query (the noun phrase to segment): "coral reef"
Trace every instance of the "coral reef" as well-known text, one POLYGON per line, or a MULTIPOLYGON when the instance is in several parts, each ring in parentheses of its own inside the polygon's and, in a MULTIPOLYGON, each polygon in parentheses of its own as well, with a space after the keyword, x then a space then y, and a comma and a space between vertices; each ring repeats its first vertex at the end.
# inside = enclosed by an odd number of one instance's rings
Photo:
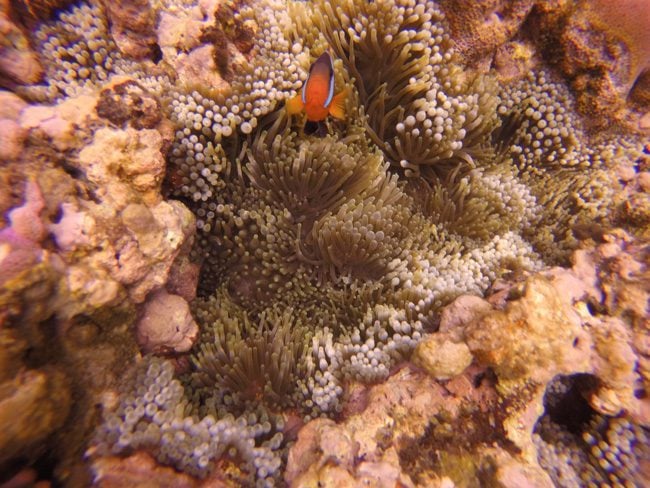
MULTIPOLYGON (((610 3, 600 0, 592 0, 575 5, 570 4, 541 16, 539 29, 554 32, 559 42, 548 47, 551 52, 551 57, 570 81, 577 95, 577 104, 583 112, 596 116, 595 124, 604 124, 604 117, 622 120, 630 117, 627 108, 639 108, 642 114, 648 112, 648 106, 640 93, 648 90, 646 74, 650 68, 648 60, 650 55, 650 37, 648 31, 649 20, 643 3, 635 0, 621 2, 615 10, 610 3)), ((642 120, 638 121, 638 117, 632 117, 631 123, 638 122, 641 128, 647 130, 642 120)))
POLYGON ((498 49, 515 37, 537 2, 533 0, 527 0, 519 2, 512 2, 508 0, 495 0, 480 3, 464 0, 442 0, 440 4, 448 19, 451 36, 454 40, 455 46, 459 54, 468 62, 488 62, 498 49))
POLYGON ((0 5, 0 86, 11 86, 35 83, 41 80, 43 73, 43 69, 37 55, 31 48, 28 36, 18 23, 16 23, 12 17, 11 1, 3 0, 0 5))
POLYGON ((43 58, 48 88, 48 98, 77 95, 85 88, 91 88, 108 79, 108 75, 114 71, 116 63, 121 57, 112 38, 109 34, 107 24, 101 7, 83 4, 59 15, 59 22, 45 25, 37 31, 36 38, 39 43, 39 50, 43 58))
POLYGON ((283 428, 276 422, 272 423, 263 415, 259 417, 252 413, 245 417, 236 418, 227 416, 216 419, 211 415, 206 415, 198 423, 189 416, 179 422, 179 416, 192 407, 185 402, 183 386, 173 378, 174 370, 171 363, 158 360, 151 360, 144 364, 136 371, 133 383, 137 386, 137 390, 124 392, 123 399, 116 411, 108 415, 98 435, 100 440, 95 448, 100 455, 105 451, 118 453, 127 448, 135 449, 148 448, 154 451, 158 460, 199 477, 205 476, 213 460, 218 459, 225 454, 232 457, 239 456, 249 470, 255 471, 258 482, 276 476, 282 461, 275 452, 282 441, 282 434, 269 435, 272 428, 283 428), (259 447, 255 441, 268 435, 268 439, 262 441, 259 447))
MULTIPOLYGON (((381 477, 410 486, 445 486, 450 481, 455 484, 496 483, 505 486, 573 486, 647 483, 648 398, 637 393, 646 390, 643 365, 648 331, 637 319, 624 321, 616 296, 639 292, 638 284, 647 282, 647 277, 639 273, 645 266, 634 258, 638 250, 627 236, 618 233, 592 251, 576 251, 572 269, 552 268, 518 283, 502 283, 500 290, 486 299, 463 295, 442 310, 439 332, 424 336, 413 357, 423 370, 406 365, 384 383, 370 388, 351 384, 345 419, 338 424, 327 420, 312 421, 303 428, 289 454, 285 479, 290 485, 335 482, 357 487, 370 482, 374 473, 382 473, 381 477), (446 363, 461 362, 453 375, 442 374, 439 360, 442 350, 457 357, 445 357, 446 363), (619 288, 610 301, 603 291, 613 281, 619 288), (628 280, 613 279, 625 261, 628 280), (606 268, 599 263, 612 258, 622 264, 606 268), (465 357, 469 348, 475 363, 468 367, 465 357), (532 327, 553 339, 537 338, 532 327)), ((633 302, 641 308, 648 306, 647 290, 633 302)))
POLYGON ((198 332, 198 328, 190 313, 188 303, 181 296, 170 294, 162 289, 151 294, 143 308, 141 317, 137 325, 137 338, 142 351, 149 353, 162 353, 170 351, 181 352, 187 352, 196 340, 198 332))
POLYGON ((158 47, 155 29, 155 20, 154 11, 150 9, 148 0, 119 0, 105 3, 112 37, 121 53, 133 59, 155 58, 160 48, 158 47))
POLYGON ((566 412, 559 413, 557 405, 567 398, 572 398, 575 410, 579 410, 580 400, 572 397, 575 393, 571 390, 581 381, 580 377, 558 377, 549 387, 546 404, 547 413, 539 420, 533 437, 538 450, 539 463, 549 474, 556 486, 612 485, 633 486, 644 485, 647 481, 647 464, 650 459, 650 452, 648 448, 648 430, 627 416, 611 417, 588 412, 581 424, 569 421, 566 412))
MULTIPOLYGON (((5 91, 0 91, 2 111, 0 115, 0 152, 0 160, 4 161, 14 159, 19 156, 25 136, 25 132, 18 122, 19 115, 21 111, 27 105, 24 101, 12 93, 5 91)), ((6 208, 6 203, 2 201, 2 209, 6 208)))
MULTIPOLYGON (((558 73, 543 65, 551 40, 518 35, 522 21, 567 40, 582 23, 573 5, 498 1, 480 5, 458 0, 313 1, 123 0, 81 3, 55 14, 31 12, 32 34, 21 55, 38 57, 44 78, 11 75, 13 92, 0 92, 0 184, 12 189, 0 195, 0 366, 1 482, 32 476, 31 466, 50 465, 55 484, 122 486, 152 479, 178 486, 368 485, 443 486, 484 484, 506 486, 641 482, 645 477, 649 382, 647 241, 649 148, 621 125, 599 131, 579 114, 590 102, 572 96, 582 72, 558 73), (312 61, 327 50, 333 55, 335 90, 347 93, 345 120, 326 120, 324 137, 304 135, 301 117, 288 115, 283 103, 300 92, 312 61), (576 397, 581 410, 575 419, 567 405, 576 397), (480 61, 493 55, 496 72, 480 61), (563 19, 558 28, 547 28, 548 19, 563 19)), ((593 109, 620 122, 627 117, 613 104, 593 109)), ((637 38, 633 72, 642 78, 643 43, 637 38)), ((571 64, 566 42, 554 65, 571 64)), ((628 91, 633 81, 616 78, 628 91)))
POLYGON ((539 65, 542 57, 562 72, 569 82, 577 101, 577 109, 587 115, 589 124, 604 128, 612 119, 646 133, 650 127, 648 120, 648 63, 650 46, 648 32, 650 21, 643 1, 633 0, 613 3, 602 0, 585 0, 549 2, 530 0, 523 1, 495 0, 488 2, 475 2, 460 0, 443 0, 440 6, 448 17, 451 33, 459 53, 467 63, 479 65, 484 71, 494 66, 503 78, 520 77, 529 72, 531 67, 539 65))
MULTIPOLYGON (((157 330, 162 324, 176 326, 166 316, 153 325, 145 310, 173 273, 178 283, 183 283, 183 268, 173 268, 177 256, 188 256, 194 231, 194 216, 178 201, 166 201, 160 193, 165 165, 164 154, 169 143, 169 129, 160 113, 158 98, 133 79, 122 77, 121 84, 106 85, 105 90, 125 88, 123 97, 104 95, 89 85, 70 96, 58 91, 53 104, 28 103, 3 91, 2 124, 11 130, 3 131, 2 180, 11 190, 2 192, 3 227, 0 231, 0 328, 3 334, 2 363, 7 365, 7 376, 2 378, 1 394, 3 431, 1 464, 3 473, 14 474, 16 459, 28 464, 45 457, 56 468, 49 475, 73 484, 84 485, 90 481, 82 456, 88 436, 95 428, 96 419, 93 407, 119 384, 121 377, 138 352, 135 330, 139 314, 143 314, 146 331, 156 332, 156 348, 190 348, 197 330, 176 331, 167 337, 157 330), (116 127, 114 114, 121 114, 120 124, 123 128, 116 127)), ((68 81, 53 74, 52 84, 60 87, 68 81)), ((186 300, 177 296, 175 307, 183 303, 189 312, 186 300)), ((89 14, 95 11, 86 7, 80 10, 89 14)))
POLYGON ((31 370, 19 372, 12 380, 2 383, 2 399, 0 403, 0 415, 2 431, 0 435, 0 444, 2 454, 0 460, 2 464, 17 456, 34 456, 34 450, 42 449, 42 444, 51 433, 63 425, 70 409, 70 390, 64 373, 56 370, 44 371, 31 370))
POLYGON ((451 48, 452 43, 445 31, 441 13, 434 4, 425 2, 369 3, 351 2, 318 2, 312 13, 313 28, 299 32, 301 38, 307 30, 311 43, 324 43, 323 35, 352 77, 359 96, 359 101, 368 117, 366 124, 369 137, 386 155, 391 164, 416 175, 423 171, 452 168, 460 161, 471 161, 473 156, 482 152, 491 131, 497 124, 493 86, 489 77, 472 76, 468 71, 461 76, 451 48))
POLYGON ((473 367, 443 385, 424 373, 407 366, 383 383, 364 390, 364 410, 353 414, 338 424, 324 418, 310 422, 299 432, 298 439, 289 452, 285 479, 290 486, 307 486, 330 483, 347 486, 390 485, 401 484, 405 486, 452 486, 450 482, 462 485, 471 485, 481 480, 487 483, 502 483, 506 486, 517 486, 516 481, 537 486, 544 486, 545 474, 540 467, 526 461, 516 446, 507 438, 506 427, 510 415, 494 389, 494 380, 485 369, 473 367), (521 475, 517 478, 509 476, 515 471, 513 465, 518 466, 521 475))

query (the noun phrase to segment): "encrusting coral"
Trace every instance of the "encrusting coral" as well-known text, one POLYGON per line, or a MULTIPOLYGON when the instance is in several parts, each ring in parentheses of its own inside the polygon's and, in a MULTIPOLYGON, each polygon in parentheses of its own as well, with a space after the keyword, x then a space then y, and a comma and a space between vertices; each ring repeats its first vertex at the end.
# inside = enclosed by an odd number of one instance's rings
POLYGON ((620 222, 621 186, 612 175, 620 165, 634 167, 643 155, 638 139, 613 132, 593 134, 584 129, 563 82, 541 69, 508 84, 462 65, 438 4, 425 0, 295 2, 289 0, 161 2, 137 2, 144 9, 133 23, 95 2, 75 6, 38 28, 34 37, 46 74, 43 85, 23 87, 20 93, 42 103, 2 117, 18 128, 11 142, 18 147, 36 141, 31 167, 16 169, 27 157, 12 149, 3 156, 26 183, 26 202, 6 201, 10 225, 0 233, 0 266, 11 271, 0 283, 0 298, 10 311, 0 316, 30 342, 43 341, 43 324, 54 316, 55 335, 70 358, 48 361, 68 371, 84 359, 93 371, 116 366, 108 378, 73 379, 73 387, 92 391, 84 401, 102 405, 104 416, 87 452, 97 483, 114 474, 116 456, 148 456, 198 478, 220 476, 225 461, 237 464, 260 486, 279 484, 288 458, 287 483, 325 475, 358 482, 377 479, 373 469, 397 483, 443 479, 475 453, 471 475, 494 468, 494 479, 505 479, 506 466, 524 466, 529 478, 547 481, 552 457, 534 459, 533 429, 545 387, 555 375, 592 374, 601 382, 588 401, 600 416, 642 415, 632 388, 637 372, 621 364, 632 354, 624 318, 587 319, 559 297, 550 277, 529 277, 516 300, 497 311, 481 300, 467 321, 446 319, 442 308, 460 296, 484 294, 499 277, 516 278, 568 260, 583 233, 592 237, 620 222), (286 113, 283 103, 298 93, 312 61, 327 50, 333 54, 335 87, 348 93, 345 120, 329 120, 325 137, 305 136, 300 121, 286 113), (297 438, 311 449, 347 428, 360 444, 343 445, 337 471, 300 465, 291 446, 297 424, 315 419, 308 429, 317 439, 297 438), (401 368, 402 387, 374 410, 390 409, 390 420, 373 416, 373 441, 365 438, 363 407, 354 412, 354 392, 385 380, 415 351, 414 361, 430 374, 401 368), (428 430, 451 440, 447 427, 464 419, 473 421, 458 450, 429 465, 414 458, 418 443, 435 452, 439 438, 425 439, 428 430), (489 434, 476 414, 496 415, 495 430, 489 434), (445 412, 446 380, 456 388, 448 416, 445 412), (410 398, 403 415, 410 420, 398 427, 400 398, 410 398), (423 412, 418 397, 436 400, 435 412, 423 412), (42 297, 43 309, 30 310, 25 305, 31 296, 42 297), (431 392, 409 393, 419 379, 431 387, 431 392), (136 348, 150 355, 134 362, 136 348), (128 365, 132 372, 117 380, 128 365))

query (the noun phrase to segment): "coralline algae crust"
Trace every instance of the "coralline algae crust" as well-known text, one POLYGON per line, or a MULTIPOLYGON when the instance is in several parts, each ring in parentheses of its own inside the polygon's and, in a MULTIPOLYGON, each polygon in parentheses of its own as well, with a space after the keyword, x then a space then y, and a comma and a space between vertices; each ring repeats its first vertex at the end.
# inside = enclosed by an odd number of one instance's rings
MULTIPOLYGON (((119 2, 85 2, 49 16, 27 3, 34 49, 16 44, 11 52, 43 67, 42 83, 0 62, 17 95, 1 92, 0 182, 14 187, 0 198, 3 217, 0 241, 0 367, 0 423, 23 425, 27 415, 38 420, 28 430, 2 429, 0 466, 19 479, 34 473, 11 463, 20 458, 26 467, 41 458, 56 466, 50 477, 74 485, 118 486, 154 478, 179 486, 243 484, 448 486, 483 483, 501 486, 634 483, 645 477, 649 378, 647 257, 648 157, 639 138, 620 127, 595 132, 577 111, 572 92, 556 73, 538 65, 541 46, 516 34, 524 18, 542 25, 563 14, 562 39, 576 38, 564 7, 546 10, 532 0, 485 20, 468 2, 412 0, 300 2, 290 0, 119 2), (311 61, 327 49, 333 54, 335 89, 347 92, 346 119, 328 122, 325 138, 304 136, 300 119, 286 115, 283 105, 305 83, 311 61), (470 69, 467 61, 480 59, 485 70, 470 69), (565 407, 572 401, 582 409, 574 415, 565 407), (498 72, 487 71, 492 55, 498 72)), ((577 109, 591 104, 582 94, 577 109)))

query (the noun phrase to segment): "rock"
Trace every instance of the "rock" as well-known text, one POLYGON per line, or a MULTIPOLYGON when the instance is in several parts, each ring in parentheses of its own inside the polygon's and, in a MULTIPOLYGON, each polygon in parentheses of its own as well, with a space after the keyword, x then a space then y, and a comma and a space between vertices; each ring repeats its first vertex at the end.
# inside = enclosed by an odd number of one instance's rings
POLYGON ((85 138, 92 133, 91 125, 98 119, 95 110, 97 98, 90 95, 83 95, 73 98, 68 98, 57 105, 52 106, 38 105, 30 105, 21 112, 20 121, 21 127, 37 137, 50 142, 54 148, 60 151, 65 151, 82 146, 85 138))
MULTIPOLYGON (((582 279, 572 270, 568 270, 563 268, 555 267, 541 273, 544 277, 548 278, 565 302, 570 305, 586 300, 593 300, 600 301, 602 294, 594 285, 594 276, 590 276, 590 272, 582 273, 586 279, 582 279)), ((585 258, 576 256, 576 263, 585 263, 585 258)), ((577 250, 576 254, 581 252, 577 250)))
POLYGON ((630 412, 638 412, 640 407, 635 395, 636 385, 640 379, 636 369, 637 357, 632 347, 632 339, 630 331, 620 319, 607 317, 603 317, 596 321, 592 321, 594 344, 593 372, 602 382, 589 398, 589 402, 596 411, 611 416, 616 416, 624 409, 630 412))
POLYGON ((330 463, 339 467, 347 474, 347 470, 352 467, 358 448, 343 429, 337 426, 331 419, 318 419, 309 423, 300 430, 294 447, 290 450, 285 473, 285 481, 289 484, 301 485, 305 483, 306 479, 318 477, 317 473, 325 464, 330 463))
POLYGON ((93 469, 95 476, 93 486, 100 488, 119 488, 127 486, 152 486, 154 482, 156 487, 165 488, 193 488, 198 485, 193 478, 185 474, 179 473, 170 467, 159 466, 150 455, 141 450, 125 458, 119 457, 103 457, 96 460, 93 464, 93 469))
POLYGON ((463 328, 466 324, 494 309, 487 301, 474 295, 461 295, 443 309, 441 313, 439 333, 449 333, 451 337, 461 339, 463 332, 463 328))
POLYGON ((22 355, 26 352, 28 344, 23 338, 19 336, 15 329, 6 328, 0 327, 0 384, 6 380, 10 380, 19 370, 22 366, 22 355))
POLYGON ((360 458, 357 453, 358 447, 346 430, 328 419, 320 419, 309 423, 300 432, 295 446, 290 450, 288 464, 292 468, 285 471, 285 481, 292 486, 329 486, 333 487, 344 486, 354 487, 373 486, 381 487, 414 486, 399 467, 399 458, 395 448, 388 449, 380 461, 364 461, 355 466, 360 458), (291 457, 296 455, 300 455, 299 460, 291 457))
POLYGON ((474 356, 483 364, 493 367, 502 382, 532 381, 544 385, 556 375, 561 373, 568 374, 590 370, 589 357, 589 350, 592 340, 582 328, 580 318, 560 297, 549 281, 540 277, 533 277, 526 282, 523 297, 516 301, 510 302, 504 311, 494 311, 471 323, 465 329, 466 342, 474 356))
POLYGON ((164 173, 165 163, 161 150, 162 139, 160 133, 153 129, 137 130, 130 128, 125 130, 104 128, 95 132, 92 144, 85 146, 79 154, 79 165, 90 181, 98 185, 97 196, 117 209, 122 209, 131 201, 142 200, 149 204, 158 203, 161 199, 159 192, 164 173))
POLYGON ((152 212, 147 206, 137 203, 131 203, 124 208, 121 213, 122 221, 138 241, 138 248, 143 254, 148 255, 153 253, 162 243, 164 228, 159 225, 152 212))
POLYGON ((492 0, 488 2, 474 2, 470 0, 442 0, 441 5, 449 22, 452 36, 459 51, 466 61, 477 61, 483 59, 490 59, 495 49, 509 40, 517 33, 535 4, 535 0, 528 0, 513 2, 506 0, 492 0))
MULTIPOLYGON (((228 83, 222 79, 215 63, 214 51, 218 42, 212 38, 215 32, 220 32, 215 13, 221 4, 221 0, 201 0, 194 6, 183 9, 182 12, 161 10, 157 30, 158 42, 165 62, 172 66, 181 81, 188 84, 202 87, 210 86, 212 90, 220 90, 227 89, 228 83)), ((223 56, 229 56, 230 51, 228 45, 219 47, 225 50, 223 56)))
POLYGON ((197 7, 185 9, 181 12, 161 12, 157 31, 158 43, 163 53, 164 59, 169 62, 174 60, 168 58, 175 57, 179 51, 189 52, 200 44, 200 37, 203 31, 204 25, 204 13, 197 7))
POLYGON ((23 148, 23 142, 26 136, 26 131, 20 127, 18 123, 14 121, 6 119, 0 119, 0 161, 7 161, 17 159, 20 155, 23 148))
POLYGON ((124 292, 121 288, 119 283, 112 279, 101 269, 96 269, 88 265, 92 260, 78 264, 72 264, 68 266, 62 279, 62 291, 64 292, 65 302, 61 304, 60 313, 62 317, 71 318, 79 314, 86 313, 91 314, 96 310, 106 306, 117 305, 124 297, 124 292))
POLYGON ((644 171, 638 174, 638 181, 639 185, 644 192, 649 193, 650 193, 650 171, 644 171))
MULTIPOLYGON (((641 74, 650 69, 650 17, 647 10, 647 3, 643 0, 622 0, 614 4, 605 0, 590 0, 589 5, 591 11, 587 15, 592 14, 593 24, 617 41, 622 42, 629 51, 629 58, 630 64, 620 78, 615 78, 615 82, 622 84, 620 88, 629 92, 641 74)), ((628 60, 619 58, 616 63, 622 63, 628 60)), ((609 57, 609 64, 611 72, 611 57, 609 57)))
POLYGON ((152 56, 156 47, 155 12, 149 0, 112 0, 105 3, 107 16, 110 21, 111 33, 115 42, 122 53, 131 58, 140 59, 152 56))
POLYGON ((56 369, 47 370, 29 370, 21 372, 12 379, 0 384, 0 466, 9 460, 17 456, 33 456, 48 435, 63 425, 70 407, 71 396, 65 375, 56 369))
POLYGON ((167 281, 166 288, 169 293, 175 294, 180 296, 189 302, 193 301, 196 296, 200 270, 200 266, 196 263, 192 263, 187 256, 182 255, 175 259, 169 272, 169 277, 167 281))
POLYGON ((17 95, 11 92, 3 90, 0 90, 0 119, 8 119, 16 121, 18 120, 22 110, 29 105, 21 98, 17 95))
POLYGON ((518 41, 510 41, 505 43, 497 48, 494 56, 493 65, 500 80, 507 82, 511 82, 522 78, 535 67, 536 63, 534 46, 530 43, 518 41))
MULTIPOLYGON (((8 212, 10 226, 0 230, 0 297, 0 302, 5 306, 12 302, 17 308, 9 315, 16 315, 20 313, 18 303, 22 303, 21 294, 31 289, 49 290, 55 273, 52 267, 52 257, 41 248, 41 241, 45 238, 46 229, 41 219, 41 213, 44 207, 44 201, 39 186, 32 178, 25 183, 25 199, 24 203, 8 212), (39 284, 38 279, 43 279, 43 283, 39 284)), ((49 300, 39 292, 38 297, 44 301, 38 305, 44 305, 49 300)), ((40 307, 32 307, 33 310, 40 307)))
POLYGON ((645 112, 640 118, 639 122, 638 123, 638 128, 642 131, 646 131, 650 130, 650 112, 645 112))
POLYGON ((555 486, 552 482, 547 473, 538 466, 524 464, 501 451, 502 452, 496 453, 497 465, 498 467, 494 476, 498 484, 497 486, 504 488, 552 488, 555 486))
POLYGON ((144 352, 151 353, 187 352, 191 347, 198 336, 198 327, 191 315, 188 303, 180 296, 168 294, 164 289, 153 294, 144 305, 141 317, 137 325, 137 336, 138 342, 144 352))
POLYGON ((41 250, 32 246, 18 247, 9 243, 4 240, 4 236, 0 236, 0 285, 4 285, 11 280, 37 264, 41 258, 41 250))
POLYGON ((358 477, 357 486, 361 487, 372 486, 391 488, 397 486, 410 488, 415 486, 403 472, 399 464, 399 457, 396 448, 393 447, 386 450, 380 462, 371 462, 367 461, 361 462, 357 468, 358 477))
POLYGON ((210 45, 205 45, 196 48, 188 54, 180 54, 176 62, 176 66, 179 79, 183 82, 190 85, 209 86, 217 88, 226 84, 219 74, 215 61, 214 50, 214 46, 210 45))
POLYGON ((429 375, 438 380, 447 380, 462 373, 471 363, 473 358, 466 344, 462 342, 454 342, 445 334, 438 333, 427 336, 421 340, 414 351, 412 360, 417 365, 423 368, 429 375))
MULTIPOLYGON (((131 217, 127 217, 126 225, 134 240, 118 240, 119 250, 118 268, 114 275, 120 282, 131 285, 129 291, 130 296, 135 303, 141 303, 150 291, 163 285, 167 282, 172 264, 183 248, 184 243, 192 236, 195 229, 194 224, 194 216, 182 203, 175 201, 164 201, 150 209, 137 205, 141 212, 149 212, 153 220, 146 224, 142 222, 136 224, 131 217), (135 227, 129 227, 129 223, 135 227)), ((130 204, 125 210, 134 208, 134 204, 130 204)))
POLYGON ((473 2, 469 0, 443 0, 440 5, 444 11, 456 49, 468 65, 484 70, 494 67, 498 76, 505 80, 515 79, 526 73, 542 54, 570 80, 581 112, 588 115, 588 123, 602 125, 614 119, 637 130, 647 131, 647 118, 642 115, 648 113, 650 94, 650 21, 645 0, 627 0, 612 2, 607 0, 563 1, 544 2, 535 0, 492 0, 484 2, 473 2))
MULTIPOLYGON (((442 386, 422 371, 406 366, 389 377, 384 383, 367 388, 365 409, 356 413, 348 412, 349 416, 337 424, 328 419, 317 419, 308 423, 299 431, 297 441, 290 448, 284 480, 291 486, 373 486, 440 486, 448 470, 455 470, 455 466, 441 464, 434 470, 430 458, 438 447, 436 435, 459 436, 448 440, 450 444, 476 447, 501 445, 505 442, 502 422, 504 415, 499 415, 498 398, 494 386, 481 368, 471 366, 462 374, 442 386), (439 419, 440 433, 432 431, 433 419, 439 419), (481 428, 482 422, 491 422, 489 427, 481 428), (416 465, 420 459, 425 466, 416 465)), ((485 458, 495 457, 493 451, 485 458)))
POLYGON ((573 274, 584 284, 578 288, 581 289, 585 287, 589 290, 590 295, 596 296, 599 302, 602 300, 602 293, 599 288, 599 280, 595 263, 590 251, 584 250, 576 250, 571 257, 573 263, 572 270, 573 274))
POLYGON ((580 8, 575 8, 572 2, 546 8, 544 14, 539 17, 539 29, 547 34, 549 54, 562 72, 571 82, 577 98, 578 109, 584 113, 589 114, 588 121, 596 125, 610 124, 613 118, 622 122, 627 116, 627 105, 631 92, 637 81, 650 67, 650 18, 647 14, 647 3, 642 0, 625 0, 613 3, 606 0, 590 0, 582 3, 580 8))
MULTIPOLYGON (((56 446, 56 481, 73 486, 89 486, 87 463, 79 453, 96 423, 97 405, 114 390, 127 365, 139 354, 136 331, 145 351, 167 352, 188 351, 199 332, 185 299, 165 291, 171 268, 179 255, 175 283, 169 287, 192 298, 199 269, 187 260, 195 229, 194 215, 179 201, 165 201, 160 191, 166 164, 165 157, 175 133, 173 124, 165 119, 156 98, 131 78, 115 76, 103 91, 65 99, 54 105, 28 105, 15 95, 0 91, 0 127, 12 129, 0 131, 2 157, 18 158, 1 167, 0 182, 12 190, 1 194, 0 267, 0 450, 0 471, 15 458, 28 464, 56 446), (70 405, 69 381, 74 385, 75 421, 62 428, 70 405), (44 365, 39 370, 26 370, 27 357, 30 364, 44 365), (137 305, 150 298, 141 308, 139 323, 137 305)), ((203 486, 222 486, 220 479, 210 477, 203 486)), ((130 472, 124 479, 152 479, 130 472)), ((170 486, 180 486, 179 478, 171 477, 170 486)), ((200 483, 187 477, 194 487, 200 483)))
POLYGON ((634 394, 640 384, 648 385, 650 364, 646 359, 650 354, 650 331, 646 325, 650 295, 643 253, 631 236, 619 230, 601 236, 604 242, 593 249, 578 250, 574 253, 572 270, 553 268, 530 278, 523 286, 523 297, 509 301, 504 311, 491 312, 465 325, 466 342, 477 361, 494 368, 504 392, 536 384, 542 389, 556 374, 569 375, 587 373, 597 378, 597 386, 589 390, 588 399, 593 410, 612 417, 624 411, 639 419, 644 418, 647 408, 634 394))
POLYGON ((365 410, 368 406, 368 400, 369 386, 365 384, 357 382, 350 382, 344 392, 344 397, 342 415, 345 417, 349 417, 356 414, 359 414, 365 410))
POLYGON ((38 60, 38 56, 30 48, 30 44, 28 38, 16 24, 13 22, 3 8, 0 12, 0 38, 2 38, 0 45, 0 75, 7 77, 16 83, 24 85, 35 83, 41 79, 43 70, 38 60))
POLYGON ((77 211, 73 203, 64 202, 61 205, 62 216, 58 223, 50 224, 49 229, 56 241, 58 248, 66 252, 72 252, 84 246, 91 244, 91 236, 95 232, 96 222, 87 212, 77 211))
POLYGON ((79 313, 92 313, 92 309, 114 303, 126 293, 134 303, 141 303, 151 291, 165 285, 172 265, 180 252, 189 253, 187 243, 194 233, 194 216, 184 205, 176 201, 163 201, 159 189, 166 165, 162 153, 163 138, 156 129, 116 129, 104 128, 96 131, 91 142, 82 149, 74 163, 86 176, 95 197, 99 202, 80 198, 73 194, 57 194, 56 189, 51 189, 52 197, 66 199, 60 205, 60 220, 49 225, 59 250, 68 264, 61 290, 65 297, 62 301, 62 316, 69 318, 79 313))
POLYGON ((152 129, 161 122, 161 109, 160 104, 156 97, 150 93, 134 80, 126 77, 117 77, 104 87, 100 93, 96 109, 99 116, 108 120, 116 126, 124 128, 128 125, 136 129, 152 129))
POLYGON ((19 157, 23 148, 23 143, 27 135, 27 131, 19 125, 20 112, 27 106, 26 102, 12 92, 0 90, 0 160, 8 161, 19 157))

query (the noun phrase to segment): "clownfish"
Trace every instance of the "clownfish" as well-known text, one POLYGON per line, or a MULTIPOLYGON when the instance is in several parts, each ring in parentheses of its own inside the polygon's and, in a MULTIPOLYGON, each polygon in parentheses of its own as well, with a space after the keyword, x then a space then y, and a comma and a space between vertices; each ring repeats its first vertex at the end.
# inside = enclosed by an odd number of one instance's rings
POLYGON ((330 54, 326 51, 311 65, 307 79, 304 83, 300 94, 287 101, 286 106, 287 112, 292 115, 301 113, 304 109, 307 119, 304 129, 306 135, 315 134, 322 137, 328 132, 324 121, 329 114, 340 120, 345 118, 345 102, 346 94, 345 89, 334 96, 334 69, 330 54))

